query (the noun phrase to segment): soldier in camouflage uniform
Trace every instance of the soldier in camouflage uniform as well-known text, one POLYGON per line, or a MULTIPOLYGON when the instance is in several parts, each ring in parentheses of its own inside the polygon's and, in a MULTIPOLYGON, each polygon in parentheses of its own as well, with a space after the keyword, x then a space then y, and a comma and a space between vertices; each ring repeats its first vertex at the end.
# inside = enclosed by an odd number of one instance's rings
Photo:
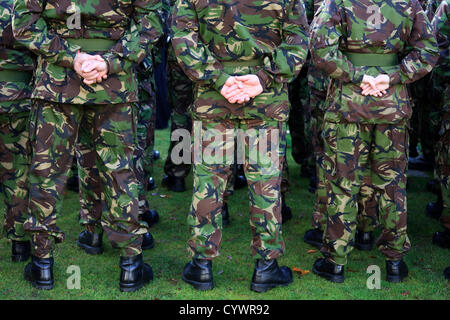
POLYGON ((405 84, 411 83, 429 73, 437 61, 438 53, 436 41, 432 33, 431 25, 417 0, 395 2, 395 6, 387 2, 344 0, 327 0, 313 22, 310 47, 314 64, 332 78, 327 97, 323 133, 325 153, 321 165, 325 171, 325 182, 328 199, 326 211, 327 223, 322 251, 325 257, 314 262, 313 271, 320 276, 334 282, 344 282, 344 266, 347 262, 347 257, 353 246, 357 220, 358 196, 364 184, 364 178, 370 174, 371 185, 377 190, 377 202, 379 210, 379 221, 383 229, 376 243, 386 259, 387 281, 400 282, 408 275, 407 267, 402 258, 410 249, 410 244, 406 231, 406 174, 408 143, 407 122, 411 115, 411 109, 405 84), (410 50, 404 52, 406 44, 410 50), (400 62, 397 55, 404 57, 400 62))
POLYGON ((63 190, 71 164, 79 128, 89 131, 97 152, 96 164, 104 187, 102 198, 105 208, 102 215, 102 226, 112 244, 121 249, 120 267, 121 275, 119 283, 121 291, 135 291, 150 281, 153 275, 151 267, 142 262, 142 234, 146 233, 146 225, 138 220, 138 182, 134 173, 132 161, 135 137, 135 110, 132 104, 138 101, 138 84, 133 67, 142 61, 148 52, 152 42, 156 42, 162 32, 157 12, 160 5, 159 1, 149 0, 125 4, 110 0, 101 0, 94 3, 79 3, 75 6, 55 0, 40 1, 26 0, 14 2, 13 32, 16 39, 38 55, 38 64, 35 74, 36 78, 32 96, 31 144, 32 154, 30 173, 30 213, 24 224, 25 230, 31 233, 32 247, 32 263, 26 266, 25 277, 36 287, 42 289, 53 289, 53 239, 58 242, 64 241, 64 233, 56 226, 56 219, 61 209, 63 190))
POLYGON ((433 237, 433 243, 445 248, 450 248, 450 84, 450 62, 449 53, 450 31, 450 4, 448 0, 444 0, 439 7, 433 20, 433 26, 439 46, 441 58, 437 67, 433 71, 432 76, 433 82, 441 89, 441 95, 436 97, 441 106, 440 119, 440 138, 437 147, 437 152, 435 176, 440 183, 441 197, 443 200, 443 211, 440 220, 445 231, 435 233, 433 237))
MULTIPOLYGON (((102 199, 104 189, 99 170, 96 165, 97 161, 97 153, 95 143, 90 131, 83 127, 80 127, 78 142, 75 149, 77 157, 78 165, 80 204, 80 224, 84 226, 85 230, 81 232, 76 244, 88 254, 99 254, 103 252, 103 229, 101 225, 101 219, 104 206, 102 199)), ((153 76, 152 63, 152 55, 147 55, 141 64, 137 66, 136 72, 139 85, 139 102, 133 103, 137 116, 135 144, 133 158, 133 170, 138 181, 139 219, 147 223, 149 227, 158 222, 159 216, 155 210, 150 209, 146 194, 152 167, 154 132, 154 98, 152 80, 153 76)), ((146 232, 143 236, 141 248, 145 250, 154 248, 154 239, 150 232, 146 232)))
MULTIPOLYGON (((172 111, 171 118, 171 133, 178 129, 184 129, 190 132, 192 128, 192 121, 189 112, 189 108, 193 101, 193 83, 185 74, 179 65, 176 58, 175 53, 171 45, 168 46, 167 80, 169 102, 172 111)), ((179 164, 173 163, 171 156, 172 150, 179 141, 171 141, 169 147, 168 154, 164 166, 164 172, 166 176, 163 179, 162 184, 174 192, 184 192, 186 189, 185 184, 185 180, 191 169, 191 165, 183 163, 179 164)), ((172 14, 176 0, 170 0, 170 7, 169 16, 167 20, 167 25, 170 31, 172 14)))
MULTIPOLYGON (((304 236, 304 241, 320 249, 322 245, 323 234, 326 224, 326 206, 328 199, 325 184, 324 172, 319 164, 324 160, 324 151, 323 142, 321 136, 324 123, 325 103, 329 81, 328 75, 321 70, 315 67, 314 63, 310 63, 308 70, 309 102, 310 125, 308 130, 312 135, 312 142, 316 164, 317 178, 316 199, 312 219, 312 225, 313 229, 308 230, 304 236)), ((374 190, 370 185, 369 176, 364 179, 365 184, 361 189, 358 201, 357 230, 355 236, 355 247, 360 250, 371 250, 373 246, 373 237, 372 232, 377 228, 377 205, 374 190)), ((314 0, 314 12, 318 12, 323 0, 314 0)))
MULTIPOLYGON (((413 110, 413 114, 410 123, 410 150, 409 169, 424 170, 432 170, 434 165, 435 153, 435 146, 439 138, 439 112, 440 106, 432 99, 432 95, 435 88, 431 82, 430 73, 428 75, 408 86, 409 87, 413 110), (417 151, 417 146, 420 141, 421 148, 420 156, 417 151)), ((430 21, 431 21, 438 6, 441 0, 418 0, 430 21)), ((429 215, 433 215, 437 208, 430 205, 427 209, 429 215)))
POLYGON ((24 232, 23 224, 27 216, 28 203, 29 139, 28 128, 30 112, 32 76, 34 67, 34 55, 23 46, 14 41, 12 28, 13 0, 0 0, 0 187, 3 195, 6 212, 4 230, 8 239, 12 240, 12 261, 27 261, 30 255, 30 245, 29 236, 24 232))
POLYGON ((281 230, 281 198, 280 189, 282 165, 285 156, 286 134, 286 125, 289 109, 287 84, 297 76, 306 58, 308 41, 306 16, 302 2, 286 0, 273 1, 263 6, 260 1, 250 0, 231 1, 227 0, 178 0, 173 19, 173 45, 178 61, 186 74, 195 84, 192 114, 194 121, 194 152, 193 156, 194 190, 191 208, 188 218, 191 234, 188 244, 193 259, 183 269, 183 280, 201 290, 213 289, 212 260, 218 256, 221 241, 223 197, 230 174, 233 157, 221 158, 220 152, 233 154, 236 129, 241 129, 248 137, 244 143, 245 155, 244 170, 248 182, 250 197, 250 222, 253 238, 251 246, 253 255, 259 254, 252 279, 251 289, 259 292, 292 282, 292 273, 288 267, 278 267, 277 260, 284 252, 284 243, 281 230), (198 159, 195 155, 214 147, 216 155, 198 159), (253 148, 259 144, 267 146, 266 152, 255 152, 253 148), (250 100, 238 97, 251 91, 249 87, 258 89, 246 98, 254 97, 250 100), (241 83, 233 76, 244 76, 241 83), (234 20, 238 12, 241 20, 234 20), (246 89, 239 92, 241 85, 246 89), (235 88, 239 93, 234 96, 235 88))
MULTIPOLYGON (((437 201, 428 203, 425 210, 426 215, 432 218, 439 219, 444 209, 440 179, 439 178, 440 163, 436 162, 439 156, 437 147, 439 144, 442 114, 442 93, 445 92, 445 84, 442 72, 442 68, 438 67, 430 74, 425 77, 426 81, 422 81, 422 90, 425 92, 423 102, 419 105, 422 109, 426 109, 427 113, 424 117, 419 117, 420 129, 424 128, 424 138, 420 141, 425 140, 431 150, 430 154, 434 155, 434 163, 435 179, 429 181, 426 188, 437 195, 437 201)), ((425 12, 429 20, 432 21, 436 11, 442 1, 440 0, 430 0, 423 4, 426 8, 425 12)), ((410 169, 415 167, 410 165, 410 169)))

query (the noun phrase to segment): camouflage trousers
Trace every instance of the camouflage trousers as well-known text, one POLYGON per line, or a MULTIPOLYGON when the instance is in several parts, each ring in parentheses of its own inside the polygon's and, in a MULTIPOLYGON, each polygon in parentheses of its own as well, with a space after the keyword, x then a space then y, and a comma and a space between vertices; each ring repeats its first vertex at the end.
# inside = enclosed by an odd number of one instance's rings
MULTIPOLYGON (((169 95, 169 103, 172 109, 171 120, 171 133, 178 129, 183 129, 191 131, 192 125, 191 117, 189 112, 189 108, 193 101, 193 83, 185 74, 177 62, 173 50, 169 49, 168 65, 167 76, 168 78, 167 82, 169 95)), ((173 164, 171 157, 171 152, 178 141, 171 141, 169 147, 168 154, 164 166, 164 173, 169 176, 184 178, 188 175, 191 169, 191 164, 173 164)))
POLYGON ((155 109, 155 104, 152 97, 153 95, 146 92, 141 94, 141 103, 136 103, 137 117, 137 137, 136 146, 133 159, 133 167, 139 183, 139 210, 141 214, 149 210, 149 203, 146 197, 147 190, 149 179, 152 175, 153 167, 153 160, 154 138, 156 114, 155 109))
MULTIPOLYGON (((326 92, 320 91, 310 88, 311 124, 309 132, 312 132, 312 143, 314 152, 314 156, 316 160, 316 173, 318 178, 317 183, 315 207, 312 218, 312 227, 324 231, 327 221, 326 216, 328 197, 325 182, 325 172, 321 164, 324 160, 324 144, 322 138, 322 132, 324 125, 324 119, 323 104, 326 98, 326 92)), ((376 200, 376 193, 370 182, 370 175, 363 179, 360 192, 358 199, 357 230, 364 232, 371 232, 375 230, 378 224, 377 220, 378 204, 376 200)))
MULTIPOLYGON (((94 145, 92 145, 92 137, 90 131, 80 126, 79 140, 76 147, 76 151, 78 163, 78 172, 80 183, 80 224, 86 227, 88 231, 99 233, 102 229, 101 224, 102 210, 105 209, 102 203, 103 186, 99 171, 96 164, 97 152, 94 145)), ((149 210, 149 205, 146 195, 148 180, 151 175, 152 163, 152 156, 154 136, 154 117, 153 106, 148 103, 135 103, 135 109, 137 112, 137 125, 135 145, 133 156, 133 169, 138 182, 139 215, 149 210)))
POLYGON ((253 255, 257 254, 264 259, 276 259, 284 253, 285 247, 282 236, 281 223, 281 195, 280 190, 282 163, 285 156, 286 134, 286 127, 285 123, 275 121, 226 119, 221 119, 220 122, 203 120, 194 122, 194 159, 196 149, 195 144, 199 141, 198 137, 202 137, 201 149, 205 155, 205 150, 214 148, 215 159, 204 155, 201 161, 194 161, 193 168, 194 183, 191 209, 188 218, 191 234, 188 244, 191 254, 195 258, 212 259, 218 256, 222 238, 222 212, 223 198, 232 169, 233 156, 228 162, 218 155, 232 155, 234 148, 234 137, 237 129, 241 129, 247 137, 243 142, 245 155, 243 163, 245 175, 248 183, 250 206, 250 223, 252 235, 251 250, 253 255), (266 152, 258 152, 259 148, 265 148, 266 152))
POLYGON ((328 198, 326 210, 327 222, 324 234, 324 245, 321 250, 325 256, 342 265, 347 264, 347 257, 353 248, 359 207, 360 194, 365 195, 364 187, 369 180, 371 187, 376 190, 376 202, 378 206, 378 218, 383 230, 375 243, 387 260, 398 260, 410 250, 410 243, 406 231, 407 226, 406 197, 406 173, 408 145, 408 136, 406 124, 379 124, 335 123, 325 122, 323 131, 324 145, 324 159, 320 163, 325 175, 325 185, 328 198))
POLYGON ((30 173, 30 213, 24 224, 25 231, 31 233, 33 253, 38 258, 52 257, 53 239, 57 242, 64 241, 65 235, 56 225, 58 215, 61 210, 64 188, 71 165, 78 134, 89 134, 91 138, 89 150, 79 150, 79 152, 91 152, 90 156, 94 158, 102 184, 101 200, 102 208, 101 224, 108 238, 114 247, 120 248, 122 256, 133 256, 141 253, 142 234, 146 232, 145 224, 138 222, 138 183, 132 168, 132 161, 135 137, 135 113, 131 104, 102 105, 71 105, 39 100, 34 100, 33 105, 30 135, 32 150, 30 173))
POLYGON ((28 186, 29 154, 30 150, 29 145, 29 122, 30 112, 19 112, 15 113, 0 113, 0 187, 3 193, 5 208, 6 208, 4 230, 8 238, 12 240, 23 241, 28 240, 28 235, 24 231, 23 224, 27 216, 28 212, 29 191, 28 186))
POLYGON ((445 96, 444 104, 441 120, 440 138, 437 144, 435 177, 440 183, 444 209, 440 219, 441 224, 447 229, 450 229, 450 86, 447 86, 444 96, 445 96))

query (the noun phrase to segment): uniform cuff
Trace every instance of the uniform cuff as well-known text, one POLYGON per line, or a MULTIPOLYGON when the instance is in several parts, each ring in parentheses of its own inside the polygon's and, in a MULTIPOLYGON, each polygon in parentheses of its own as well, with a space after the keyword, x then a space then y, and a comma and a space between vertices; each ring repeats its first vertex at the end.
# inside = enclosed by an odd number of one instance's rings
POLYGON ((221 73, 217 79, 216 80, 212 80, 212 85, 218 92, 222 92, 221 91, 224 85, 230 76, 231 75, 229 75, 225 73, 221 73))
POLYGON ((112 53, 105 53, 107 54, 102 55, 103 59, 104 59, 108 66, 108 74, 115 74, 121 72, 123 69, 121 61, 121 59, 114 54, 112 53))
POLYGON ((268 74, 264 69, 260 69, 256 74, 260 81, 263 88, 263 90, 265 90, 270 87, 270 85, 272 81, 271 77, 268 74))

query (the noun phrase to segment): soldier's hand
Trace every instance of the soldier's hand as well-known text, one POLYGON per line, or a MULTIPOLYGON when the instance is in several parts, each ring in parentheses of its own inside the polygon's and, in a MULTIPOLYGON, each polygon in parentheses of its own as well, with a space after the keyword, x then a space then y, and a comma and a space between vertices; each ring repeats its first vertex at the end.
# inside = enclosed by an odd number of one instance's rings
POLYGON ((387 93, 387 91, 386 91, 389 87, 389 76, 384 74, 380 74, 382 75, 378 75, 376 78, 369 76, 365 76, 362 83, 360 87, 362 88, 362 95, 366 96, 369 95, 380 97, 387 93))
POLYGON ((263 92, 263 88, 257 75, 249 74, 251 75, 239 76, 234 77, 235 85, 229 88, 229 92, 226 94, 227 98, 230 103, 240 103, 248 102, 250 99, 255 97, 263 92))
POLYGON ((84 83, 88 84, 99 83, 103 80, 107 78, 108 67, 106 63, 101 56, 97 55, 89 59, 84 61, 82 65, 82 74, 81 74, 84 79, 84 83))
POLYGON ((107 64, 101 56, 97 55, 92 55, 82 52, 78 52, 74 61, 74 70, 84 79, 84 83, 90 85, 94 83, 98 83, 107 78, 107 64))
POLYGON ((250 98, 243 90, 244 87, 242 83, 236 81, 235 77, 229 77, 223 87, 221 91, 222 96, 223 96, 231 103, 237 103, 235 102, 241 103, 246 102, 250 100, 250 98))

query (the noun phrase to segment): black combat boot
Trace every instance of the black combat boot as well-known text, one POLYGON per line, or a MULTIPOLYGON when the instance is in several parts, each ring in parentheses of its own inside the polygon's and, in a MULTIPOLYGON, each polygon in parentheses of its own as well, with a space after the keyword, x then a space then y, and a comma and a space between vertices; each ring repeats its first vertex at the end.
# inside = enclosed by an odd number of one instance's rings
POLYGON ((307 230, 304 236, 304 242, 305 242, 319 249, 322 247, 323 231, 317 228, 313 228, 315 229, 311 229, 307 230))
POLYGON ((183 177, 179 177, 169 176, 166 175, 162 180, 161 185, 165 187, 174 192, 182 192, 186 191, 185 183, 185 179, 183 177))
POLYGON ((143 213, 140 218, 141 218, 141 220, 146 222, 148 225, 150 227, 158 223, 159 219, 159 215, 157 211, 152 209, 150 209, 143 213))
POLYGON ((153 150, 152 156, 153 160, 159 160, 160 158, 160 152, 157 150, 153 150))
POLYGON ((321 277, 322 277, 331 282, 340 283, 344 282, 344 265, 339 265, 325 258, 320 258, 315 261, 313 268, 313 272, 321 277))
POLYGON ((292 212, 290 207, 285 204, 285 201, 282 201, 281 215, 282 217, 282 224, 286 223, 286 222, 292 218, 292 212))
POLYGON ((405 262, 402 259, 394 261, 386 260, 386 269, 387 279, 385 279, 389 282, 397 283, 402 281, 402 280, 408 276, 408 268, 405 262))
POLYGON ((185 265, 182 276, 183 281, 193 286, 195 289, 204 291, 205 290, 210 290, 214 288, 212 269, 212 261, 204 259, 194 259, 185 265))
POLYGON ((27 261, 29 258, 31 254, 31 245, 30 241, 17 241, 13 240, 12 243, 12 255, 11 257, 13 262, 20 262, 27 261))
POLYGON ((444 275, 445 279, 450 280, 450 266, 446 268, 443 273, 444 273, 444 275))
POLYGON ((432 242, 434 244, 439 246, 443 248, 450 248, 450 230, 445 228, 444 231, 440 232, 436 232, 433 237, 432 242))
POLYGON ((230 220, 228 208, 227 203, 224 203, 222 209, 222 225, 224 226, 228 226, 230 224, 230 220))
POLYGON ((279 267, 276 259, 267 260, 261 259, 257 259, 254 270, 250 290, 257 292, 265 292, 273 288, 280 286, 286 286, 293 282, 292 272, 290 268, 285 266, 279 267))
POLYGON ((426 208, 426 215, 431 218, 438 219, 439 219, 442 214, 443 210, 443 206, 442 202, 439 201, 435 202, 429 202, 426 208))
POLYGON ((372 250, 373 246, 374 239, 372 233, 373 232, 366 232, 358 231, 357 229, 355 236, 355 247, 359 250, 364 251, 368 251, 372 250))
POLYGON ((156 183, 153 177, 150 177, 148 181, 147 187, 147 191, 150 191, 156 189, 156 183))
POLYGON ((154 239, 151 233, 150 232, 146 232, 148 233, 143 234, 142 244, 141 246, 142 250, 146 250, 151 249, 154 247, 154 239))
POLYGON ((87 253, 93 255, 95 255, 103 253, 103 245, 102 241, 103 233, 96 233, 85 230, 80 233, 80 234, 77 240, 77 245, 81 248, 87 253))
POLYGON ((125 292, 133 292, 138 290, 152 280, 153 280, 153 272, 151 267, 147 264, 143 262, 142 254, 138 254, 140 255, 129 257, 120 257, 120 267, 121 271, 119 285, 120 291, 125 292))
POLYGON ((32 261, 26 265, 24 273, 24 277, 27 281, 31 282, 32 286, 38 289, 49 290, 53 289, 54 286, 53 269, 54 260, 53 257, 49 258, 45 258, 41 259, 34 256, 32 256, 32 261))

